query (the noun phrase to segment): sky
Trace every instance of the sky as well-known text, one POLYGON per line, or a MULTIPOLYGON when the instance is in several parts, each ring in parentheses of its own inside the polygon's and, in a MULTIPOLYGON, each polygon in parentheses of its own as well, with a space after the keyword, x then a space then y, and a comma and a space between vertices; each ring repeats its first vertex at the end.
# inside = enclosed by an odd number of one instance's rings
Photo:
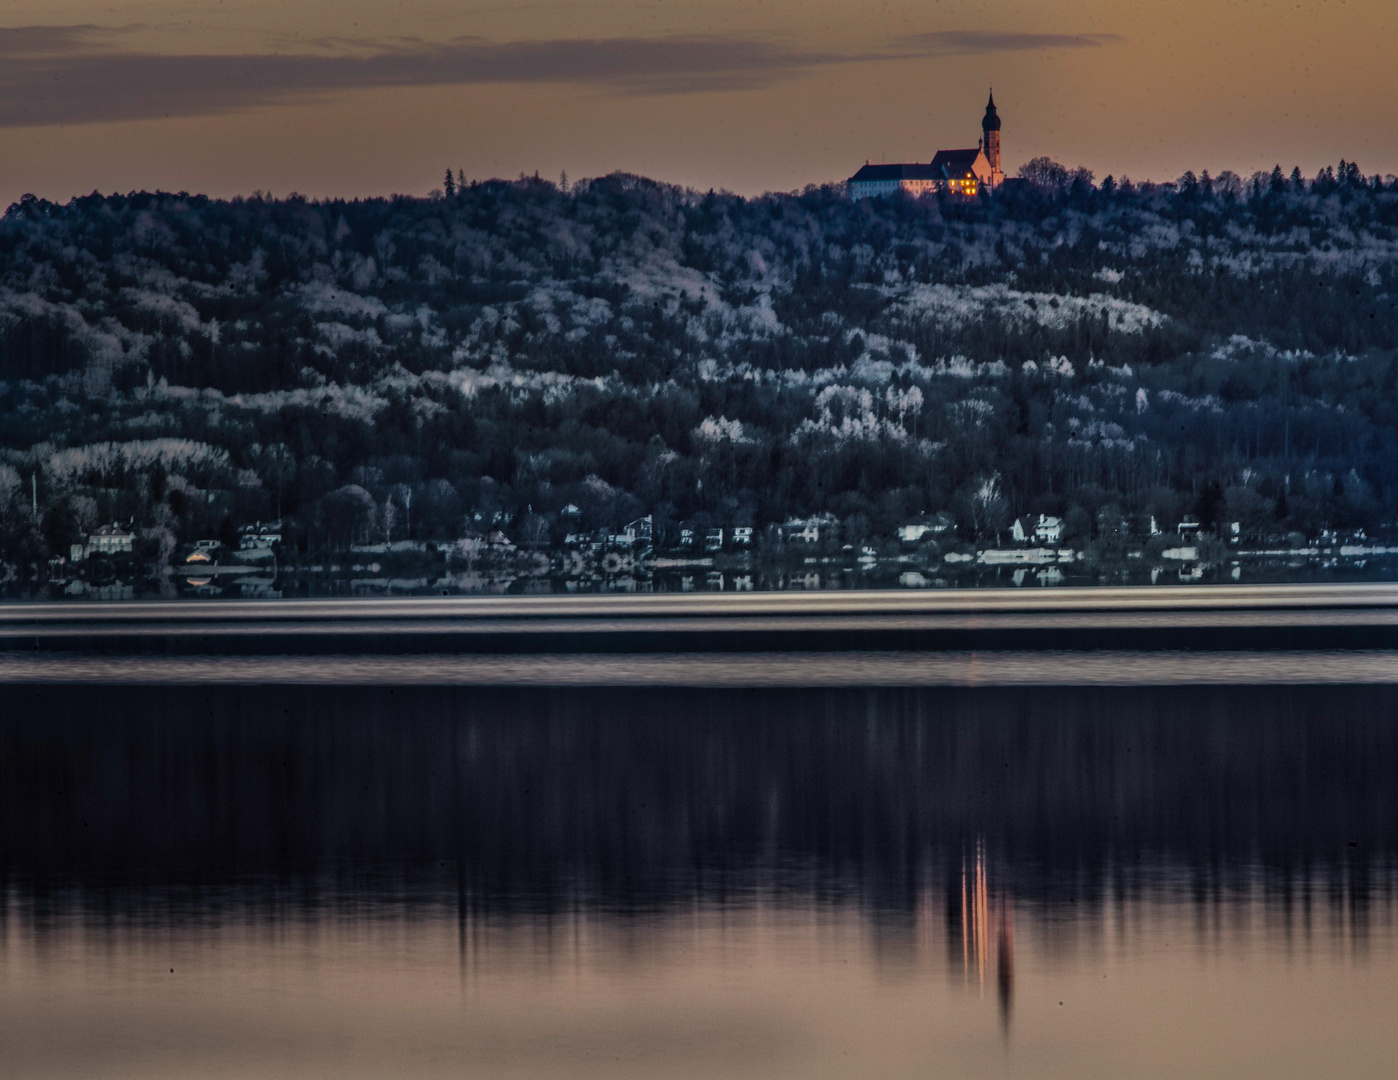
POLYGON ((1039 154, 1104 175, 1168 181, 1185 172, 1301 167, 1307 175, 1344 157, 1368 173, 1398 173, 1398 81, 1392 74, 1398 5, 1387 0, 494 0, 0 0, 0 207, 28 191, 59 202, 85 193, 156 189, 228 196, 259 191, 317 197, 428 193, 449 167, 475 179, 531 173, 578 178, 624 170, 691 187, 754 194, 847 178, 864 161, 927 161, 937 149, 976 145, 988 89, 995 88, 1007 173, 1039 154))

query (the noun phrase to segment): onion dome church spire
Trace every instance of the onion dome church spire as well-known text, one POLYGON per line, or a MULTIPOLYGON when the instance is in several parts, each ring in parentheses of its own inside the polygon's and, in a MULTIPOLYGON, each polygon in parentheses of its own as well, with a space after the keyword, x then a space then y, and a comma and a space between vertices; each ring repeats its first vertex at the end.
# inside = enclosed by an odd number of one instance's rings
POLYGON ((990 165, 992 174, 991 187, 997 187, 1003 178, 1003 172, 1001 166, 1001 154, 1000 139, 1001 121, 996 110, 992 89, 982 122, 983 136, 983 150, 990 165))

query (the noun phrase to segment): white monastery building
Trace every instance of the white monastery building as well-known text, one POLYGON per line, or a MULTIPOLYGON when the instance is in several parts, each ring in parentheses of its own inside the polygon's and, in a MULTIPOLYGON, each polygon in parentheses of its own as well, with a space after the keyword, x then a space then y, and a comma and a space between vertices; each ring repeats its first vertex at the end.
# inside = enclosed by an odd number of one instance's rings
POLYGON ((916 196, 931 192, 974 196, 984 189, 994 190, 1005 180, 1001 165, 1000 140, 1001 122, 991 93, 982 122, 983 136, 977 147, 968 149, 938 150, 929 163, 873 164, 869 161, 848 181, 849 193, 852 200, 892 194, 901 190, 916 196))

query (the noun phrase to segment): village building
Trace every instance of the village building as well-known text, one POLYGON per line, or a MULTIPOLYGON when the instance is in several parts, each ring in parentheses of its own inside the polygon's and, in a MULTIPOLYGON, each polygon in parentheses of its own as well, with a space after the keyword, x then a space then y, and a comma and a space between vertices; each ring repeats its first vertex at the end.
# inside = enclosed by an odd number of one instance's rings
POLYGON ((1011 527, 1011 536, 1015 543, 1026 543, 1032 540, 1044 544, 1057 544, 1062 540, 1063 522, 1058 517, 1041 514, 1035 519, 1027 517, 1016 518, 1011 527))
POLYGON ((945 511, 941 511, 926 520, 900 525, 897 530, 899 540, 906 544, 918 544, 929 536, 938 536, 951 531, 954 525, 954 519, 945 511))
POLYGON ((87 536, 85 544, 70 544, 70 559, 75 562, 83 560, 94 554, 112 555, 132 553, 135 536, 130 527, 124 527, 114 522, 102 526, 87 536))
POLYGON ((269 549, 281 543, 282 537, 282 530, 281 521, 264 524, 260 522, 250 525, 244 526, 240 529, 239 544, 240 550, 269 549))
POLYGON ((991 93, 982 122, 982 137, 975 148, 938 150, 928 163, 875 164, 869 161, 847 182, 851 200, 890 195, 902 191, 914 196, 932 193, 973 196, 984 190, 995 190, 1005 179, 1001 164, 1000 134, 1002 125, 991 93))
POLYGON ((650 514, 626 524, 616 538, 620 543, 631 544, 642 542, 648 544, 652 542, 654 531, 653 518, 650 514))
POLYGON ((816 544, 820 542, 822 527, 832 523, 834 518, 828 520, 824 517, 815 517, 808 519, 792 519, 783 524, 780 528, 780 534, 783 540, 790 543, 816 544))

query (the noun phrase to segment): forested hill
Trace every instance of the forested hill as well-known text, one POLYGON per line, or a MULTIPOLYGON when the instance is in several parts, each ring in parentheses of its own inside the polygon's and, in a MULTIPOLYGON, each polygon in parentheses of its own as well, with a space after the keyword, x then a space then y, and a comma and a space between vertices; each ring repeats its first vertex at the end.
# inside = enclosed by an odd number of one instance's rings
POLYGON ((994 537, 1018 514, 1057 513, 1080 542, 1131 514, 1237 521, 1257 533, 1387 525, 1398 509, 1398 180, 1367 179, 1346 164, 1310 180, 1281 173, 1135 186, 1040 170, 1036 181, 978 200, 885 198, 851 203, 834 187, 744 200, 616 174, 565 188, 537 180, 476 182, 449 196, 323 202, 156 194, 79 198, 61 206, 26 196, 0 221, 0 480, 5 562, 57 552, 101 521, 128 520, 175 543, 277 515, 303 552, 364 540, 457 538, 477 512, 535 540, 561 536, 560 508, 574 502, 591 528, 652 512, 662 536, 678 522, 767 525, 797 515, 834 514, 852 535, 880 536, 918 515, 949 510, 963 538, 994 537))

